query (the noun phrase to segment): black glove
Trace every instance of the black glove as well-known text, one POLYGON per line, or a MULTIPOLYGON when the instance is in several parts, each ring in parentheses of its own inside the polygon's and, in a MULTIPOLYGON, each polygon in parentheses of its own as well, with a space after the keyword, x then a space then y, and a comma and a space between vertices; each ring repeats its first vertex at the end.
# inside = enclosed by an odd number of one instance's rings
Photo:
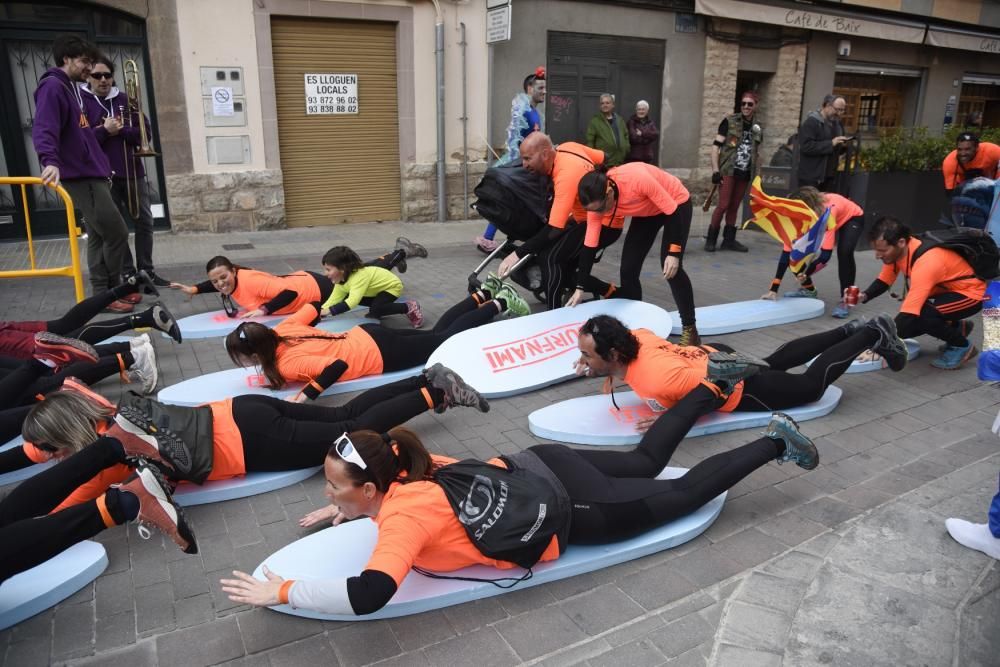
POLYGON ((716 171, 717 172, 713 172, 711 179, 712 183, 715 185, 721 184, 723 178, 720 172, 716 171))

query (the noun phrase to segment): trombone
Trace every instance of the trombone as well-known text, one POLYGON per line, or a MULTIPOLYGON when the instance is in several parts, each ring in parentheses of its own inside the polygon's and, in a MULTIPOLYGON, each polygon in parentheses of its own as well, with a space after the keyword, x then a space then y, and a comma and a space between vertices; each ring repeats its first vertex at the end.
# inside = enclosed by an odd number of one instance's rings
POLYGON ((139 73, 136 60, 130 59, 125 61, 123 71, 125 93, 128 99, 128 109, 123 105, 119 108, 124 127, 131 128, 135 122, 139 125, 140 143, 138 147, 131 147, 127 141, 123 142, 126 187, 129 212, 133 219, 139 219, 141 201, 137 170, 137 161, 145 157, 159 156, 150 144, 142 107, 139 73))

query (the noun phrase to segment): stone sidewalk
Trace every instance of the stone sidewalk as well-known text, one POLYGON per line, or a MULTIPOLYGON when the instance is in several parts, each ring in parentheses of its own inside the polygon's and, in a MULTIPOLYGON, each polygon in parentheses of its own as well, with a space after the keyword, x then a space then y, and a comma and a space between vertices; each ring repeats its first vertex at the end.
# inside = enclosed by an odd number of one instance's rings
MULTIPOLYGON (((811 473, 794 466, 767 465, 733 488, 718 520, 706 533, 682 547, 582 576, 425 614, 386 621, 327 624, 232 604, 221 593, 217 580, 235 567, 251 570, 268 554, 304 534, 295 521, 324 502, 322 477, 273 493, 191 510, 201 553, 188 557, 158 536, 143 542, 134 529, 115 528, 98 537, 108 550, 110 567, 95 583, 48 611, 0 634, 3 664, 282 665, 306 664, 369 665, 573 665, 995 665, 1000 663, 1000 566, 952 541, 943 528, 948 515, 983 522, 1000 467, 1000 443, 989 430, 1000 401, 997 389, 976 380, 974 365, 949 374, 929 367, 936 342, 923 339, 923 355, 899 374, 883 371, 842 377, 843 401, 833 414, 802 426, 820 447, 822 464, 811 473)), ((389 223, 226 235, 157 235, 156 254, 160 274, 186 283, 202 279, 205 260, 216 254, 271 272, 318 267, 318 256, 328 247, 344 242, 365 257, 384 252, 401 233, 428 245, 432 257, 413 261, 403 280, 432 322, 464 293, 465 278, 481 258, 468 241, 481 230, 481 222, 389 223), (243 251, 222 246, 252 244, 243 251)), ((527 414, 552 402, 599 392, 598 380, 581 380, 494 402, 488 415, 459 410, 421 416, 410 423, 434 451, 461 457, 515 452, 538 441, 527 430, 527 414)), ((707 221, 698 211, 686 261, 700 306, 759 297, 771 280, 777 251, 762 234, 742 233, 750 254, 703 253, 699 238, 707 221)), ((64 279, 0 281, 0 320, 58 317, 71 303, 71 289, 64 279)), ((162 385, 232 366, 218 339, 180 344, 156 337, 162 385)), ((827 316, 792 325, 714 338, 751 353, 767 354, 781 342, 837 324, 827 316)), ((696 438, 683 444, 672 463, 685 466, 758 437, 752 431, 696 438)), ((168 293, 163 298, 179 316, 217 307, 217 299, 168 293)), ((647 300, 672 309, 669 293, 650 260, 643 280, 647 300)), ((879 265, 868 251, 857 254, 862 287, 876 274, 879 265)), ((44 241, 38 250, 43 262, 62 262, 66 243, 44 241)), ((0 267, 9 268, 24 257, 23 244, 0 245, 0 267)), ((836 270, 828 267, 816 281, 829 306, 836 291, 836 270)), ((610 249, 594 274, 610 277, 617 269, 618 248, 610 249)), ((899 303, 885 296, 858 312, 895 311, 899 303)), ((109 379, 98 387, 116 397, 123 388, 109 379)))

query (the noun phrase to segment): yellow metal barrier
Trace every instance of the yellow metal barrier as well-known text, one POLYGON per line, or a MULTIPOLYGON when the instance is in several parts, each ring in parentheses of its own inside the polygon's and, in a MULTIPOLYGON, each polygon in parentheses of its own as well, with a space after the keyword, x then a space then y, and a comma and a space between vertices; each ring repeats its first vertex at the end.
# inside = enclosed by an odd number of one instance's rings
POLYGON ((53 188, 65 203, 71 262, 70 266, 42 269, 37 268, 32 236, 30 217, 27 196, 27 185, 42 185, 42 180, 37 177, 0 177, 0 185, 20 185, 23 208, 26 226, 30 266, 29 270, 0 271, 0 278, 67 276, 73 278, 77 303, 84 299, 84 291, 79 249, 77 239, 81 233, 76 224, 73 202, 70 196, 62 186, 46 186, 53 188))

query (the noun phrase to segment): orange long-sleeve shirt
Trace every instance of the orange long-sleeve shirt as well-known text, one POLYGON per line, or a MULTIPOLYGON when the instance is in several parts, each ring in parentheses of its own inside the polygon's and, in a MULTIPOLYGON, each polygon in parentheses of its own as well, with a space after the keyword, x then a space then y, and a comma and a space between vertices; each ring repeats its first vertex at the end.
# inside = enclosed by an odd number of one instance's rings
POLYGON ((578 190, 580 179, 587 173, 593 170, 595 164, 604 163, 604 152, 573 142, 565 142, 558 146, 551 175, 554 185, 554 196, 549 217, 549 225, 561 229, 565 228, 571 217, 580 223, 586 219, 587 213, 579 201, 578 190))
MULTIPOLYGON (((391 576, 398 587, 415 565, 433 571, 448 572, 472 565, 481 564, 503 569, 517 567, 514 563, 492 559, 482 554, 470 540, 464 528, 458 520, 441 486, 428 480, 406 484, 392 483, 385 495, 378 513, 373 519, 378 526, 378 541, 365 569, 377 570, 391 576)), ((540 562, 555 560, 559 555, 557 536, 554 536, 540 558, 540 562)), ((433 460, 438 465, 453 463, 456 459, 434 455, 433 460)), ((495 458, 486 462, 499 467, 505 467, 501 460, 495 458)))
POLYGON ((587 228, 585 240, 585 247, 597 248, 602 225, 614 229, 622 228, 626 216, 641 217, 651 217, 661 213, 669 215, 674 213, 679 205, 689 200, 690 194, 679 179, 654 165, 634 161, 608 170, 608 178, 618 186, 618 199, 613 211, 605 213, 587 212, 587 228))
POLYGON ((271 314, 289 314, 297 311, 306 304, 322 300, 320 289, 315 277, 305 272, 298 272, 283 276, 278 276, 252 269, 242 268, 237 270, 235 288, 230 297, 247 310, 254 310, 265 304, 287 289, 298 293, 292 303, 271 314))
MULTIPOLYGON (((640 343, 639 355, 628 367, 624 380, 654 411, 661 411, 672 407, 697 386, 703 384, 717 391, 706 379, 708 367, 708 351, 715 351, 709 346, 696 347, 675 345, 655 335, 652 331, 645 329, 631 330, 640 343)), ((733 411, 742 399, 743 385, 741 381, 719 410, 725 412, 733 411)))
POLYGON ((958 162, 956 149, 947 155, 942 164, 942 170, 945 190, 953 190, 973 176, 982 176, 992 179, 997 178, 1000 161, 1000 146, 989 142, 981 142, 973 159, 963 166, 958 162))
POLYGON ((916 262, 912 261, 913 254, 920 246, 922 242, 916 238, 910 238, 908 245, 907 252, 893 264, 884 265, 877 279, 891 286, 901 272, 909 281, 909 287, 899 312, 918 316, 928 297, 947 292, 956 292, 974 300, 981 301, 985 300, 986 282, 974 277, 972 267, 956 252, 940 247, 928 249, 916 262))
POLYGON ((824 195, 824 202, 827 207, 831 208, 831 214, 835 219, 835 227, 826 231, 821 248, 825 250, 833 250, 836 238, 836 232, 845 224, 850 220, 858 216, 864 215, 864 211, 858 204, 847 198, 835 193, 828 193, 824 195))
POLYGON ((285 379, 292 382, 309 382, 319 377, 328 366, 339 359, 347 363, 348 369, 337 379, 346 380, 382 373, 383 367, 381 352, 372 337, 358 325, 343 334, 331 334, 307 325, 317 316, 315 307, 307 305, 274 327, 275 332, 284 337, 309 336, 318 337, 280 344, 276 352, 277 369, 285 379))

